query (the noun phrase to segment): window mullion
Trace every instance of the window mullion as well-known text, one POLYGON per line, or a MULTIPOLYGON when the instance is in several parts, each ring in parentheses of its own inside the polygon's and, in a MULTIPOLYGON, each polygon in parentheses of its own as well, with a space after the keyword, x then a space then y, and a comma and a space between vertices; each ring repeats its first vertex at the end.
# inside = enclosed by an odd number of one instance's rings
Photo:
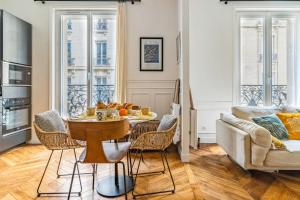
POLYGON ((88 38, 87 49, 88 49, 87 53, 88 63, 87 68, 88 66, 87 72, 88 70, 87 85, 87 98, 88 96, 87 102, 87 106, 90 107, 92 103, 92 87, 93 89, 92 82, 93 73, 92 66, 92 53, 93 55, 92 48, 92 43, 93 39, 92 36, 93 32, 92 15, 90 11, 88 14, 88 38))
POLYGON ((265 54, 264 52, 265 57, 264 66, 264 103, 267 107, 268 106, 272 105, 272 19, 270 15, 268 14, 265 18, 264 38, 265 42, 264 40, 265 48, 264 46, 265 54))

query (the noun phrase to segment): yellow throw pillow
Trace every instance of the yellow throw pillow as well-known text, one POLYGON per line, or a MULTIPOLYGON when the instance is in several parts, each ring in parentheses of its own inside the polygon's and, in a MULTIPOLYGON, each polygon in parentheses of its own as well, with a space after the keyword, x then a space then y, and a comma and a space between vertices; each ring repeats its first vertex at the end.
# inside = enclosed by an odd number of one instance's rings
POLYGON ((283 123, 288 131, 289 139, 292 140, 300 140, 300 113, 277 113, 277 115, 279 118, 283 123))
POLYGON ((280 140, 273 136, 272 137, 272 142, 276 148, 277 149, 286 149, 286 145, 280 140))

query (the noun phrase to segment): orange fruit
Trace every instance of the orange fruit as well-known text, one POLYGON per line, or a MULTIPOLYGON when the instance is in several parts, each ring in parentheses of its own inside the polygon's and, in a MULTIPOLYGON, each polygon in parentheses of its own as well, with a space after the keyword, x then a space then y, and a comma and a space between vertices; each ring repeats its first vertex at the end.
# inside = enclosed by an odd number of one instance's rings
POLYGON ((127 116, 128 114, 128 113, 127 109, 120 109, 119 114, 121 116, 127 116))

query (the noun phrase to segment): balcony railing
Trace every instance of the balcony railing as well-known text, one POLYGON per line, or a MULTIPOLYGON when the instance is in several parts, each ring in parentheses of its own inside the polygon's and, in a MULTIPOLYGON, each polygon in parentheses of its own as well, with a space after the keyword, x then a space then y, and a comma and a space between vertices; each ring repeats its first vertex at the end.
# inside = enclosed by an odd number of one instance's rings
MULTIPOLYGON (((264 102, 264 94, 263 85, 241 85, 241 103, 242 105, 253 106, 263 106, 264 102)), ((276 106, 285 105, 287 102, 287 85, 272 85, 272 104, 276 106)))
MULTIPOLYGON (((85 85, 68 85, 68 101, 67 99, 68 114, 71 116, 75 116, 84 112, 86 108, 88 103, 87 92, 87 86, 85 85)), ((99 101, 106 102, 110 100, 112 101, 114 99, 115 93, 115 86, 113 85, 93 85, 92 92, 92 105, 94 105, 99 101)))

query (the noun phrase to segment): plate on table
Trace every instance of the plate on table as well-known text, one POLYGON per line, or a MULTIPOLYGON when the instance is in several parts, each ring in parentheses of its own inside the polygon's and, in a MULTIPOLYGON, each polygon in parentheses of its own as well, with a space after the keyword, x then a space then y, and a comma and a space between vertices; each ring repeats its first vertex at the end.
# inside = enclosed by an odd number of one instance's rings
POLYGON ((149 115, 132 116, 127 116, 129 120, 152 120, 156 118, 156 114, 152 112, 151 111, 149 115))

